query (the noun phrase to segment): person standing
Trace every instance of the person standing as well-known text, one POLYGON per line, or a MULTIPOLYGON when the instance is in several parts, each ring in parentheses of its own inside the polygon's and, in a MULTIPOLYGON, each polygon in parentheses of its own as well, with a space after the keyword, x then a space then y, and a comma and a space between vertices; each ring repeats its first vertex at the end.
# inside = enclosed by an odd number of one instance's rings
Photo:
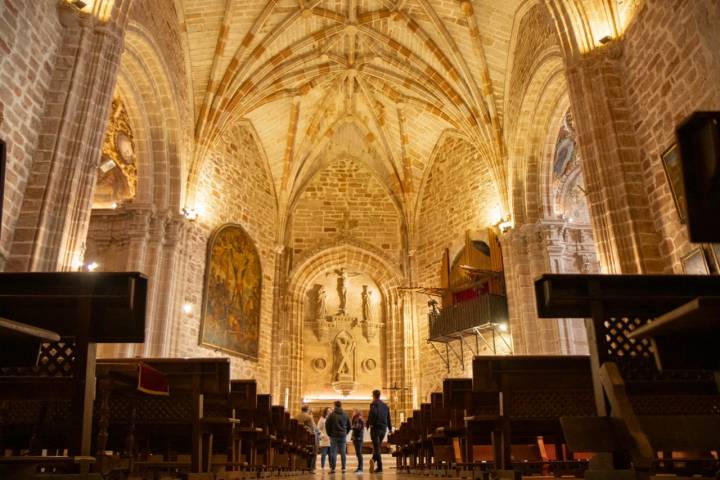
POLYGON ((305 429, 312 433, 315 440, 313 449, 313 453, 308 460, 308 467, 311 472, 315 470, 316 459, 318 448, 318 437, 316 425, 311 411, 309 405, 303 405, 301 408, 301 412, 297 418, 298 422, 305 427, 305 429))
POLYGON ((363 457, 362 453, 364 436, 365 424, 362 414, 359 410, 354 410, 352 420, 351 418, 352 439, 358 463, 357 469, 354 471, 360 474, 363 470, 363 457))
POLYGON ((328 435, 325 427, 326 419, 332 410, 330 407, 326 407, 323 411, 319 420, 318 419, 317 427, 319 431, 319 446, 321 457, 321 467, 324 471, 326 457, 329 457, 330 449, 330 439, 328 435))
POLYGON ((383 468, 382 464, 381 449, 383 440, 388 431, 392 431, 392 427, 389 408, 380 398, 381 394, 380 390, 374 390, 372 393, 373 397, 373 401, 370 405, 370 409, 367 424, 369 429, 373 447, 373 454, 370 463, 370 472, 381 473, 383 468))
POLYGON ((334 402, 335 408, 327 417, 325 423, 325 428, 330 440, 330 456, 329 460, 330 466, 330 473, 334 473, 336 468, 337 454, 339 450, 341 457, 342 472, 344 473, 346 469, 346 447, 347 435, 351 430, 350 420, 347 414, 343 411, 341 401, 334 402))

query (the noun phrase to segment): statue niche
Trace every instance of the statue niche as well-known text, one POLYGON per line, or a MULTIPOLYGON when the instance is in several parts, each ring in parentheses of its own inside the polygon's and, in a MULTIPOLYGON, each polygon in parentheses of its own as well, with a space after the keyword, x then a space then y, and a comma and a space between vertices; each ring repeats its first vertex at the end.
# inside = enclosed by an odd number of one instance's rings
POLYGON ((316 284, 314 288, 308 292, 312 307, 311 317, 310 319, 313 331, 316 337, 320 341, 326 341, 329 330, 329 322, 327 314, 327 294, 324 286, 316 284))
POLYGON ((379 327, 379 323, 375 321, 372 310, 372 291, 368 289, 368 285, 362 285, 363 290, 361 294, 362 304, 362 318, 361 323, 363 334, 369 343, 374 340, 379 327))
POLYGON ((346 396, 355 388, 355 359, 356 343, 353 337, 347 330, 342 330, 335 338, 333 345, 333 380, 332 385, 335 390, 346 396))

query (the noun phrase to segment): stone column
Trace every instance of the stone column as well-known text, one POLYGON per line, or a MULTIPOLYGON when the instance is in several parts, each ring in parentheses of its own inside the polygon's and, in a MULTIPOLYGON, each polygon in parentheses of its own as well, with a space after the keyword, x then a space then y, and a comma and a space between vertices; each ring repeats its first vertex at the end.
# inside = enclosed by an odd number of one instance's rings
MULTIPOLYGON (((54 68, 43 119, 41 123, 38 147, 34 154, 30 177, 24 194, 20 216, 6 269, 10 271, 49 271, 70 269, 74 262, 82 257, 90 218, 92 198, 111 96, 114 89, 120 58, 122 52, 130 0, 115 0, 108 19, 82 12, 69 2, 59 2, 60 17, 64 30, 54 68)), ((96 0, 100 8, 110 0, 96 0)))
POLYGON ((621 67, 623 44, 620 38, 584 54, 577 53, 566 59, 566 70, 570 97, 586 183, 587 195, 598 252, 604 269, 611 273, 642 273, 661 272, 666 265, 659 253, 660 239, 654 227, 644 182, 635 132, 630 120, 621 67))

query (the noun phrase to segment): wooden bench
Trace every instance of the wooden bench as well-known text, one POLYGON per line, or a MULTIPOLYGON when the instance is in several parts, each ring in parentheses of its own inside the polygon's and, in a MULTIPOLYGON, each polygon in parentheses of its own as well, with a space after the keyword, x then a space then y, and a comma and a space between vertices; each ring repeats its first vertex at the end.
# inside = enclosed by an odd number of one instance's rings
POLYGON ((55 272, 51 273, 0 273, 0 317, 33 328, 54 332, 58 336, 38 335, 24 335, 16 329, 13 335, 3 335, 0 341, 0 427, 1 449, 12 451, 12 455, 0 457, 0 464, 28 464, 28 458, 16 459, 20 455, 34 455, 38 462, 34 465, 45 466, 53 471, 61 471, 64 458, 69 470, 86 470, 89 462, 77 459, 91 457, 93 400, 95 384, 95 355, 97 343, 144 342, 147 279, 139 273, 77 272, 55 272), (38 457, 43 450, 57 455, 47 462, 38 457))
MULTIPOLYGON (((560 418, 566 416, 595 415, 592 379, 589 356, 477 356, 473 362, 473 387, 475 392, 484 396, 476 400, 476 405, 484 403, 488 408, 484 412, 468 418, 468 425, 475 423, 475 428, 469 428, 472 434, 492 445, 492 456, 484 459, 493 462, 496 469, 500 471, 514 470, 526 474, 578 475, 582 473, 583 464, 566 457, 560 418), (492 403, 498 403, 498 409, 493 414, 492 403)), ((473 454, 473 463, 478 459, 473 454)))
MULTIPOLYGON (((238 462, 233 453, 232 438, 237 421, 233 418, 230 397, 230 364, 227 358, 138 358, 134 359, 98 359, 98 366, 108 373, 124 368, 145 364, 165 375, 169 386, 169 396, 137 395, 129 398, 114 391, 109 393, 108 434, 107 449, 122 452, 133 460, 133 469, 138 472, 169 471, 198 473, 209 472, 212 466, 213 444, 217 439, 229 465, 238 462)), ((99 397, 107 397, 108 393, 100 392, 99 397)))
MULTIPOLYGON (((657 318, 692 301, 699 296, 716 297, 720 292, 720 276, 651 275, 544 275, 535 282, 539 316, 545 318, 584 318, 590 345, 596 407, 600 416, 595 418, 572 417, 560 419, 568 446, 572 451, 598 452, 593 469, 608 471, 608 478, 647 478, 651 473, 662 472, 708 475, 718 469, 718 462, 707 453, 720 450, 720 394, 714 370, 698 368, 670 368, 675 365, 684 367, 686 358, 674 355, 673 349, 656 350, 659 345, 646 338, 632 335, 633 331, 641 329, 657 318), (661 370, 656 362, 656 352, 663 358, 661 370), (682 454, 682 461, 671 458, 682 454)), ((687 348, 674 351, 685 352, 687 348)))

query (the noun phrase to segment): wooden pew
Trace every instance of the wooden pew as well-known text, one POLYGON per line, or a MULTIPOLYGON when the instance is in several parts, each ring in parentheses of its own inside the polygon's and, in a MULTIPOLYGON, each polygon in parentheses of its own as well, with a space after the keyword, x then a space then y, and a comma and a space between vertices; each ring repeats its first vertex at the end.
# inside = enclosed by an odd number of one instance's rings
POLYGON ((238 455, 242 457, 240 461, 246 462, 250 469, 255 469, 259 466, 257 460, 258 443, 263 435, 267 435, 267 421, 269 413, 262 414, 258 407, 257 384, 255 380, 231 380, 231 387, 230 398, 234 412, 234 416, 240 421, 235 430, 238 442, 238 455))
POLYGON ((97 343, 144 342, 147 279, 141 274, 130 272, 54 272, 50 273, 0 273, 0 317, 30 326, 55 332, 60 337, 46 338, 29 335, 22 339, 4 334, 0 340, 0 427, 3 449, 11 450, 13 455, 0 457, 0 464, 24 463, 29 471, 43 465, 52 471, 62 471, 66 464, 70 470, 87 470, 88 463, 95 460, 91 457, 93 400, 95 384, 95 355, 97 343), (30 460, 28 454, 38 456, 42 450, 58 454, 52 458, 44 457, 30 460))
MULTIPOLYGON (((484 428, 484 440, 493 446, 491 459, 497 471, 516 470, 526 474, 582 474, 583 463, 566 459, 560 417, 572 415, 594 415, 593 390, 589 356, 477 356, 473 362, 473 387, 476 393, 484 394, 484 400, 491 409, 493 403, 500 404, 494 414, 492 410, 468 418, 469 423, 474 422, 484 428)), ((473 433, 477 436, 479 427, 473 433)))
MULTIPOLYGON (((109 416, 106 421, 109 426, 108 450, 124 452, 135 460, 133 467, 139 471, 172 471, 196 473, 208 472, 211 468, 212 444, 217 438, 227 449, 227 463, 232 467, 233 460, 231 440, 236 422, 233 418, 230 400, 230 364, 227 358, 139 358, 135 359, 98 359, 98 365, 107 373, 135 366, 141 363, 148 365, 166 376, 169 387, 169 396, 156 396, 138 395, 132 398, 109 391, 109 416), (129 431, 133 442, 126 442, 129 431)), ((105 397, 108 393, 102 392, 98 396, 105 397)))
MULTIPOLYGON (((614 478, 646 478, 657 471, 690 474, 707 474, 718 469, 717 461, 706 453, 720 450, 720 394, 714 371, 700 368, 690 369, 659 368, 655 360, 656 346, 647 338, 630 337, 631 332, 648 324, 656 318, 701 296, 717 296, 720 291, 720 276, 651 275, 543 275, 535 283, 539 316, 543 318, 585 318, 591 352, 595 400, 600 418, 569 417, 560 420, 570 450, 598 453, 595 464, 598 471, 605 470, 614 478), (700 459, 676 461, 671 457, 686 451, 700 459)), ((684 358, 673 358, 673 351, 660 352, 664 365, 683 365, 684 358)))
POLYGON ((268 394, 257 395, 257 408, 255 420, 255 425, 262 430, 256 440, 256 454, 255 464, 258 470, 264 470, 270 468, 274 465, 274 450, 273 445, 277 440, 272 429, 272 396, 268 394))

